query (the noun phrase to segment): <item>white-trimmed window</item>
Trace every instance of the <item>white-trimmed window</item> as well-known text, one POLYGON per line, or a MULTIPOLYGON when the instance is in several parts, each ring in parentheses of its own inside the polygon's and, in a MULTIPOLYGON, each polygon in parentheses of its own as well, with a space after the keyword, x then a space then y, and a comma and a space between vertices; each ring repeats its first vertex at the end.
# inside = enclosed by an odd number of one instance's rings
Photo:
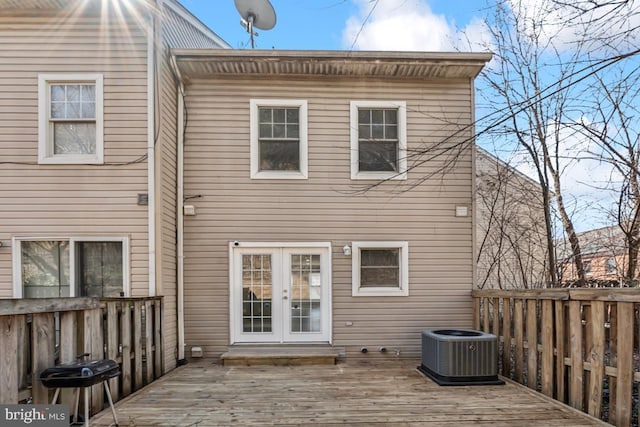
POLYGON ((408 242, 352 242, 352 296, 408 296, 409 291, 408 270, 408 242))
POLYGON ((38 78, 39 92, 39 163, 48 164, 103 164, 103 76, 99 74, 40 74, 38 78))
POLYGON ((592 263, 589 259, 589 261, 584 261, 583 264, 583 268, 586 275, 591 275, 592 273, 592 263))
POLYGON ((49 298, 82 296, 97 297, 116 297, 129 295, 129 242, 127 237, 39 238, 13 238, 14 298, 49 298))
POLYGON ((350 105, 351 153, 351 179, 407 179, 406 101, 351 101, 350 105))
POLYGON ((251 179, 304 179, 308 178, 307 139, 307 100, 277 100, 251 99, 250 107, 251 179))

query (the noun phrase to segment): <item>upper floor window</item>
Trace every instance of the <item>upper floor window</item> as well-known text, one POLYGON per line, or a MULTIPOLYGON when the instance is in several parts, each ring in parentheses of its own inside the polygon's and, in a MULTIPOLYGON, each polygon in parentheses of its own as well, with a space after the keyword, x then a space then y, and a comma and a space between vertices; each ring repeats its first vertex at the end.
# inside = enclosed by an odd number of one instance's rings
POLYGON ((407 175, 406 140, 406 101, 351 101, 351 179, 406 179, 407 175))
POLYGON ((307 102, 303 100, 263 100, 251 99, 250 105, 251 174, 251 178, 264 179, 304 179, 308 178, 307 143, 307 102))
POLYGON ((99 164, 103 162, 103 76, 98 74, 40 74, 39 79, 39 163, 62 164, 99 164))
POLYGON ((115 297, 128 294, 128 239, 124 238, 61 238, 51 239, 19 238, 14 240, 14 298, 49 298, 83 296, 94 297, 115 297))

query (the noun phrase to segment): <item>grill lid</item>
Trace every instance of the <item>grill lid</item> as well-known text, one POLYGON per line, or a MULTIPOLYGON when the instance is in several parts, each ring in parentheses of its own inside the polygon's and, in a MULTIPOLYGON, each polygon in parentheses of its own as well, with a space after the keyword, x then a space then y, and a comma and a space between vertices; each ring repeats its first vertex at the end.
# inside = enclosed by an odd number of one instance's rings
POLYGON ((59 365, 45 369, 40 375, 40 379, 45 387, 54 388, 84 387, 96 384, 110 378, 120 375, 120 369, 118 363, 112 360, 105 359, 101 360, 80 361, 68 364, 59 365))

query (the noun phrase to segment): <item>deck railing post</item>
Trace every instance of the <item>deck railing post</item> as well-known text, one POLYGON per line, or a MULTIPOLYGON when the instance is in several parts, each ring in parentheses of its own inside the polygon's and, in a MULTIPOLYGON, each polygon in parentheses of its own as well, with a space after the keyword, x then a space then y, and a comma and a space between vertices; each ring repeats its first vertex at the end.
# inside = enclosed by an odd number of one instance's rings
POLYGON ((155 379, 163 375, 164 348, 164 344, 162 338, 162 302, 159 300, 155 300, 154 307, 154 353, 155 375, 155 379))
POLYGON ((553 397, 554 377, 553 363, 554 359, 553 336, 553 331, 554 327, 553 320, 553 301, 549 299, 546 299, 541 302, 542 318, 540 335, 542 347, 541 358, 541 392, 548 396, 553 397))
POLYGON ((9 316, 0 316, 0 348, 2 351, 4 360, 0 361, 0 402, 4 402, 9 403, 18 401, 18 393, 19 387, 18 376, 18 365, 19 361, 18 352, 18 315, 11 315, 9 316))
POLYGON ((33 402, 39 404, 44 404, 49 403, 49 391, 39 380, 39 376, 42 371, 54 364, 55 346, 55 328, 54 313, 47 312, 33 314, 32 321, 32 387, 32 392, 33 402))
MULTIPOLYGON (((618 319, 617 311, 618 306, 615 302, 610 305, 610 320, 609 339, 610 361, 609 359, 610 366, 618 368, 618 319)), ((612 414, 616 414, 617 402, 617 378, 614 376, 609 376, 609 410, 610 418, 614 418, 612 414)))
POLYGON ((527 386, 537 391, 537 367, 538 351, 537 328, 537 300, 532 298, 527 300, 526 307, 526 326, 527 348, 527 386))
MULTIPOLYGON (((107 358, 113 360, 118 360, 119 353, 118 344, 118 307, 121 303, 117 301, 109 301, 107 304, 106 331, 107 335, 106 339, 107 347, 107 358)), ((115 377, 109 380, 109 386, 111 397, 115 401, 119 400, 119 377, 115 377)))
POLYGON ((483 298, 483 312, 482 331, 489 333, 491 329, 490 323, 491 315, 490 317, 491 302, 491 298, 483 298))
POLYGON ((493 311, 492 328, 491 333, 497 337, 501 336, 500 335, 500 316, 501 298, 495 297, 497 298, 493 298, 493 311))
POLYGON ((133 317, 134 319, 133 329, 134 361, 134 385, 133 389, 136 390, 140 389, 143 385, 142 356, 143 341, 142 330, 143 327, 142 322, 142 313, 143 301, 134 301, 134 313, 133 317))
POLYGON ((145 323, 144 327, 145 347, 145 383, 149 383, 153 381, 154 356, 152 352, 154 332, 153 327, 153 317, 155 312, 152 309, 152 302, 148 300, 144 303, 145 311, 145 323))
POLYGON ((477 330, 480 330, 480 305, 481 297, 473 297, 473 328, 477 330))
POLYGON ((522 383, 523 381, 524 347, 523 324, 523 300, 520 298, 516 298, 514 302, 514 311, 513 315, 514 327, 515 349, 514 353, 515 371, 515 381, 522 383))
POLYGON ((619 302, 617 315, 618 321, 618 356, 617 375, 616 408, 614 421, 616 425, 622 426, 630 425, 631 420, 632 402, 633 380, 633 303, 625 302, 619 302))
POLYGON ((583 343, 581 302, 577 300, 571 300, 569 303, 569 310, 570 324, 569 322, 571 356, 570 385, 569 391, 570 393, 570 405, 577 409, 582 410, 583 406, 583 381, 584 375, 583 360, 583 343))
MULTIPOLYGON (((75 361, 78 354, 77 347, 77 334, 78 336, 77 312, 75 311, 60 312, 60 363, 70 363, 75 361)), ((70 389, 63 389, 61 395, 60 403, 66 404, 71 406, 74 401, 74 392, 70 389)))
MULTIPOLYGON (((590 350, 592 346, 593 330, 592 308, 589 300, 582 301, 583 329, 583 343, 584 355, 583 362, 588 363, 590 358, 590 350)), ((589 403, 590 377, 590 373, 586 373, 583 377, 583 407, 585 411, 588 411, 589 403)))
POLYGON ((122 365, 121 364, 122 373, 121 377, 122 381, 122 392, 123 396, 129 395, 132 391, 132 374, 131 353, 132 347, 131 308, 133 304, 128 301, 123 301, 121 306, 120 323, 122 365))
POLYGON ((592 327, 590 328, 591 334, 590 345, 587 349, 587 357, 591 366, 588 395, 588 413, 596 418, 600 418, 602 410, 602 397, 604 373, 605 330, 604 325, 605 321, 604 314, 604 302, 600 301, 593 301, 591 304, 591 321, 592 327))
POLYGON ((566 372, 565 357, 566 353, 565 338, 568 334, 566 334, 565 313, 565 301, 561 300, 556 300, 554 303, 555 315, 555 332, 554 337, 556 349, 556 399, 563 402, 566 402, 566 380, 565 382, 566 372))
POLYGON ((502 365, 503 370, 501 374, 510 378, 511 378, 511 353, 512 355, 511 346, 511 298, 503 298, 503 308, 502 312, 503 318, 503 342, 502 365))

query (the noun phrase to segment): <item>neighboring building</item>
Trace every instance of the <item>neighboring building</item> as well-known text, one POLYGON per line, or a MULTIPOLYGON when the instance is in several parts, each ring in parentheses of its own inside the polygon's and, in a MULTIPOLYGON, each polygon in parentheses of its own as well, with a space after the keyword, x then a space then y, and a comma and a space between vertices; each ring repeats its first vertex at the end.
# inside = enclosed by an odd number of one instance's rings
POLYGON ((473 137, 473 81, 491 55, 455 53, 176 50, 176 62, 186 86, 184 102, 189 118, 185 136, 185 193, 191 214, 184 221, 186 346, 203 348, 206 356, 218 356, 234 343, 329 343, 354 357, 362 347, 398 349, 404 355, 419 356, 421 330, 430 326, 472 327, 471 291, 474 267, 473 214, 473 144, 465 144, 452 168, 446 155, 425 161, 434 151, 419 157, 419 150, 458 144, 473 137))
POLYGON ((174 0, 111 2, 92 0, 0 0, 0 172, 3 184, 0 188, 0 298, 83 296, 164 296, 165 370, 172 369, 191 347, 203 347, 205 356, 218 356, 235 343, 325 343, 357 355, 361 347, 397 349, 402 355, 418 356, 421 330, 430 326, 471 327, 473 310, 469 294, 474 282, 473 179, 473 81, 491 55, 456 53, 278 51, 233 51, 174 0), (441 149, 449 144, 459 150, 453 167, 446 156, 419 155, 419 150, 441 149))
POLYGON ((0 0, 0 206, 0 298, 83 296, 164 296, 165 370, 175 367, 177 352, 176 283, 176 84, 169 64, 168 48, 212 48, 229 46, 196 19, 175 0, 126 2, 87 0, 0 0))
MULTIPOLYGON (((578 234, 584 267, 587 280, 620 282, 625 275, 628 267, 628 257, 625 237, 618 226, 610 226, 583 232, 578 234)), ((561 276, 560 280, 564 283, 574 282, 578 278, 568 242, 563 241, 558 246, 558 256, 561 276)))
POLYGON ((533 180, 479 147, 476 147, 476 191, 475 198, 477 266, 476 288, 518 289, 544 287, 548 281, 548 254, 542 195, 539 183, 533 180))

